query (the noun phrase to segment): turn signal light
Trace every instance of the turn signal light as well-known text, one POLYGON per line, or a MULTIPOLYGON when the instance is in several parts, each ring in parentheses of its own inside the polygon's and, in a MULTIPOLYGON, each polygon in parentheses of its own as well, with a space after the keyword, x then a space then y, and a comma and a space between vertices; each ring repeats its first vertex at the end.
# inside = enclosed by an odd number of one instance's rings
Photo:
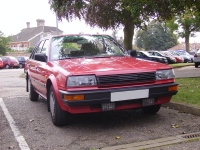
POLYGON ((170 86, 172 87, 168 87, 168 91, 170 92, 171 91, 177 91, 178 90, 178 86, 170 86))
POLYGON ((84 95, 64 95, 64 100, 72 101, 75 100, 84 100, 84 95))

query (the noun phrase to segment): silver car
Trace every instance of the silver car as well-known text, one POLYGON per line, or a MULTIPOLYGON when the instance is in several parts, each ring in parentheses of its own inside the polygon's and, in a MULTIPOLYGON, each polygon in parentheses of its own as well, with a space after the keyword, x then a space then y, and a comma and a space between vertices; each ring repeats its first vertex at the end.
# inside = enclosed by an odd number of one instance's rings
POLYGON ((194 55, 194 64, 197 69, 200 64, 200 50, 198 50, 194 55))

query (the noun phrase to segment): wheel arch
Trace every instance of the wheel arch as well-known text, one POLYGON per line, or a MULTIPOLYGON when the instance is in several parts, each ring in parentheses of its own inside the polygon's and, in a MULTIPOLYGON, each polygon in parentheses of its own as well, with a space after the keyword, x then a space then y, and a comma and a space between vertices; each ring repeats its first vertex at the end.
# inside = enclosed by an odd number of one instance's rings
POLYGON ((50 88, 52 85, 55 93, 55 94, 57 101, 58 99, 58 105, 59 103, 60 107, 62 107, 61 104, 63 102, 61 102, 58 90, 58 87, 55 76, 54 75, 50 75, 46 82, 46 88, 47 94, 46 92, 47 96, 46 94, 47 98, 47 108, 49 112, 50 110, 49 95, 50 88))
POLYGON ((29 75, 27 71, 25 74, 26 86, 26 91, 29 92, 28 85, 28 81, 29 75))
POLYGON ((52 81, 49 79, 48 78, 46 84, 46 88, 47 94, 46 92, 47 102, 47 109, 50 113, 50 107, 49 94, 50 88, 52 84, 52 81))

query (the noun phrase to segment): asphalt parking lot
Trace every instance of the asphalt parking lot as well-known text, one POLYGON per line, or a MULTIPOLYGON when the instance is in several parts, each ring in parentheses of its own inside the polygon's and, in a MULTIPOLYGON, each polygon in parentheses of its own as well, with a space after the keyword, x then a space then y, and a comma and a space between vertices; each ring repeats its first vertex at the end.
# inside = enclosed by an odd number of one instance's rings
MULTIPOLYGON (((0 71, 0 77, 1 81, 0 88, 0 120, 1 118, 0 127, 0 149, 4 150, 9 149, 21 150, 24 149, 38 150, 42 149, 69 150, 89 150, 93 148, 98 149, 107 149, 111 148, 116 149, 120 147, 113 148, 113 146, 125 146, 128 144, 141 142, 169 137, 174 137, 181 135, 200 132, 200 116, 193 115, 167 108, 162 107, 158 114, 153 116, 144 114, 139 110, 132 110, 100 113, 75 115, 71 116, 69 125, 64 127, 56 127, 52 124, 49 112, 47 112, 46 101, 41 99, 37 102, 31 102, 28 98, 28 94, 25 90, 25 79, 19 76, 23 74, 23 69, 14 69, 4 70, 4 69, 0 71)), ((190 142, 183 142, 180 144, 171 145, 153 148, 148 149, 174 149, 200 149, 200 142, 198 139, 190 142)), ((200 76, 200 68, 196 68, 193 70, 194 66, 188 66, 190 67, 176 69, 174 73, 182 75, 189 72, 193 75, 198 71, 200 76), (195 73, 191 73, 192 70, 196 72, 195 73)), ((134 149, 133 147, 129 149, 134 149)))

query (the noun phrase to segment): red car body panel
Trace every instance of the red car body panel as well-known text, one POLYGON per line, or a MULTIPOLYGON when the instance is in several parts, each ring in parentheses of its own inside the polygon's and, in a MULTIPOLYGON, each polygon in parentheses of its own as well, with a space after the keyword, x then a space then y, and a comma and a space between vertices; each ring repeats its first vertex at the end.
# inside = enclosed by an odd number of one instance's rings
POLYGON ((6 67, 8 64, 9 67, 18 68, 19 68, 19 63, 17 59, 15 57, 11 56, 3 56, 2 58, 4 67, 6 67))
POLYGON ((4 66, 3 62, 0 58, 0 68, 3 68, 4 66))

